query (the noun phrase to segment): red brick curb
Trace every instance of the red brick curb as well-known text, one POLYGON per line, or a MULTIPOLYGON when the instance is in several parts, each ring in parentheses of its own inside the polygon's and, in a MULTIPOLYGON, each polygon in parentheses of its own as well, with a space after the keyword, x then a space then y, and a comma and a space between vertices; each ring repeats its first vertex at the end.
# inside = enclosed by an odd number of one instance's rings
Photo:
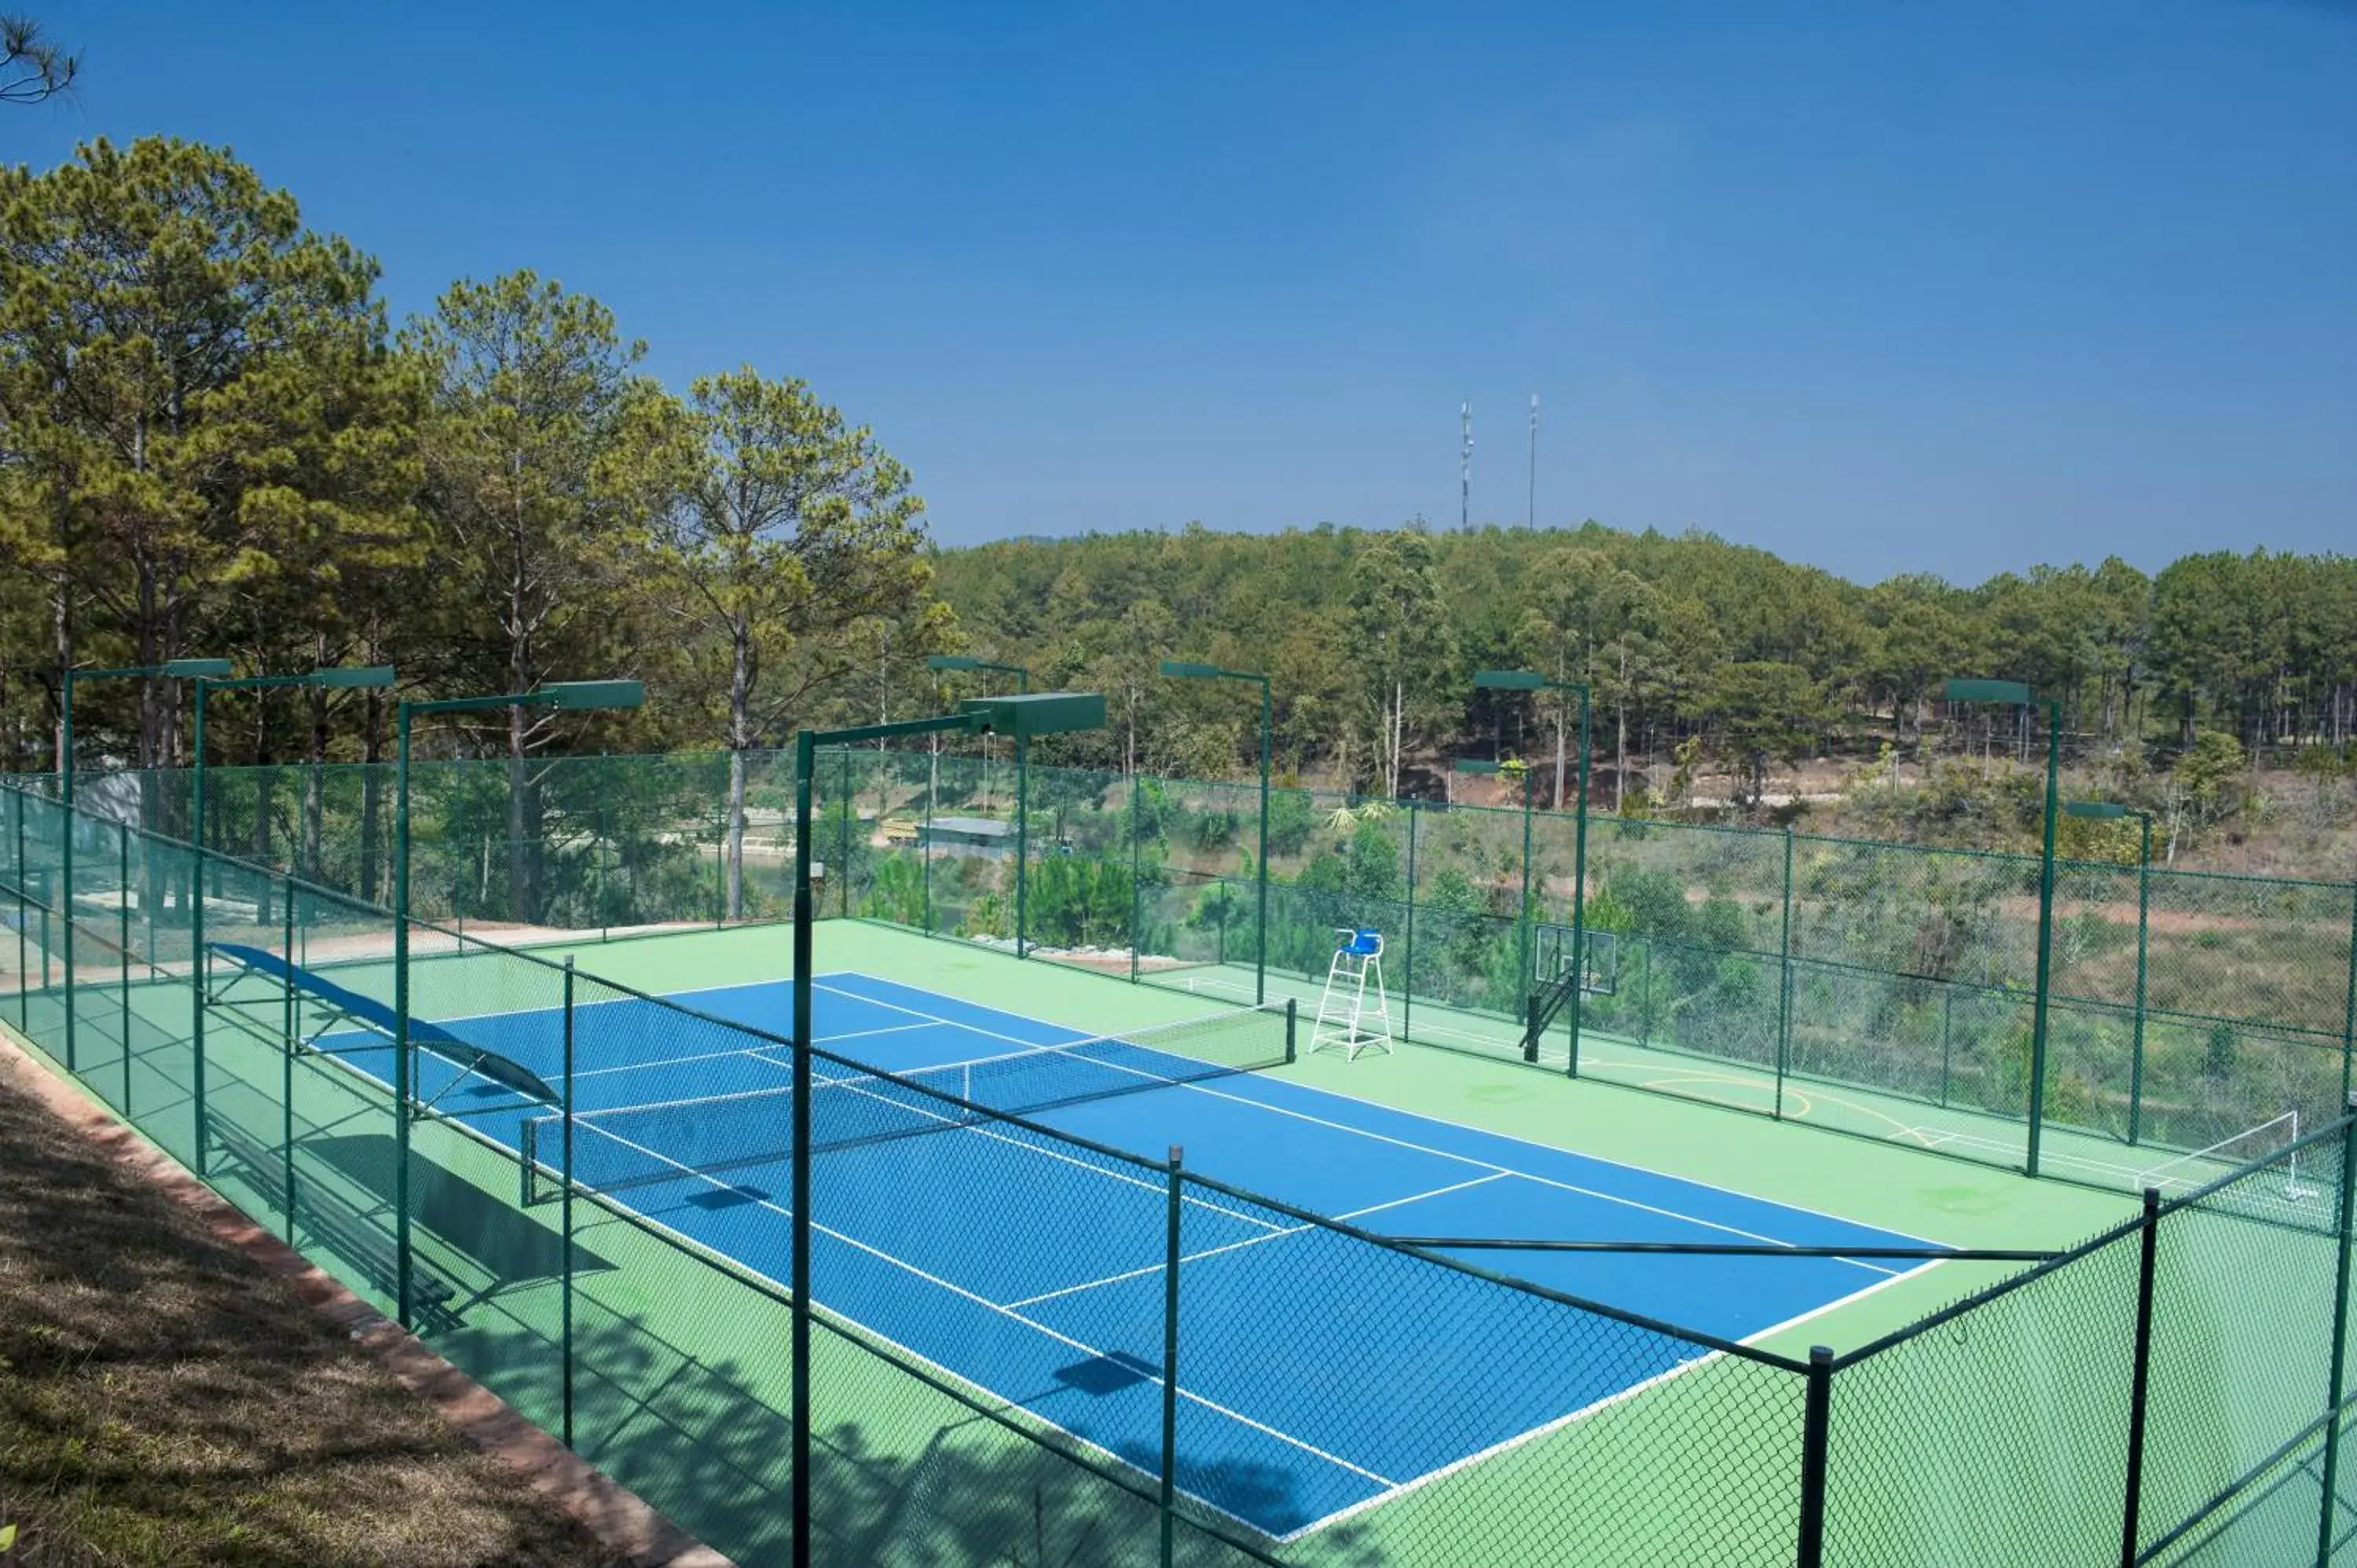
POLYGON ((11 1035, 0 1029, 0 1079, 38 1102, 95 1144, 117 1165, 146 1180, 197 1216, 217 1238, 230 1244, 384 1363, 401 1384, 429 1402, 467 1438, 518 1472, 530 1485, 639 1568, 735 1568, 730 1560, 688 1535, 625 1487, 569 1450, 206 1187, 159 1150, 25 1052, 11 1035))

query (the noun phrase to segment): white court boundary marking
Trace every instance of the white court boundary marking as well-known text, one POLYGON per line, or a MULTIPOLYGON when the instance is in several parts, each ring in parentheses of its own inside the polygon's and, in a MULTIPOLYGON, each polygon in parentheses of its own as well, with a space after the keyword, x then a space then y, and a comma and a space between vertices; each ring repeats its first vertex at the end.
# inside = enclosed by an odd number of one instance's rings
MULTIPOLYGON (((895 1255, 820 1222, 812 1218, 811 1229, 966 1301, 1003 1316, 1047 1337, 1096 1359, 1113 1360, 1108 1353, 1076 1337, 1052 1328, 1012 1308, 937 1275, 895 1255)), ((1321 1449, 1306 1441, 1186 1389, 1182 1383, 1177 1396, 1300 1450, 1331 1465, 1388 1487, 1398 1484, 1388 1477, 1321 1449)), ((604 1135, 634 1149, 654 1161, 676 1168, 683 1176, 703 1183, 717 1190, 743 1197, 742 1187, 682 1164, 658 1152, 608 1132, 604 1135)), ((791 1211, 774 1201, 761 1198, 752 1200, 757 1206, 791 1219, 791 1211)), ((982 1132, 981 1128, 943 1116, 947 1129, 953 1132, 982 1132)), ((1142 1380, 1162 1387, 1160 1375, 1139 1370, 1142 1380)), ((1013 1140, 1002 1140, 1021 1150, 1031 1147, 1013 1140)), ((960 1374, 962 1380, 973 1381, 966 1374, 960 1374)))
MULTIPOLYGON (((1475 1166, 1488 1173, 1474 1179, 1355 1211, 1359 1216, 1401 1206, 1503 1177, 1511 1176, 1608 1201, 1774 1245, 1789 1246, 1792 1243, 1609 1193, 1603 1193, 1568 1182, 1545 1177, 1449 1151, 1436 1149, 1406 1140, 1221 1090, 1206 1083, 1165 1079, 1168 1086, 1189 1090, 1389 1144, 1413 1151, 1475 1166)), ((1446 1476, 1568 1426, 1676 1377, 1720 1359, 1727 1353, 1695 1347, 1702 1353, 1629 1387, 1617 1391, 1579 1408, 1408 1480, 1385 1483, 1385 1489, 1286 1533, 1270 1536, 1281 1543, 1289 1543, 1325 1529, 1340 1520, 1418 1488, 1446 1476)), ((1737 1342, 1749 1347, 1856 1302, 1938 1265, 1942 1260, 1929 1260, 1903 1270, 1883 1268, 1857 1260, 1839 1260, 1881 1277, 1848 1294, 1820 1304, 1789 1319, 1762 1328, 1737 1342)), ((824 983, 827 978, 844 978, 846 972, 831 972, 827 977, 813 976, 813 984, 816 988, 909 1014, 918 1018, 1031 1048, 1052 1048, 1053 1044, 1076 1044, 1101 1037, 1082 1035, 1063 1026, 1049 1026, 1077 1036, 1073 1041, 1049 1043, 1028 1041, 966 1021, 944 1018, 902 1004, 824 983)), ((1183 1257, 1180 1265, 1317 1229, 1305 1223, 1266 1237, 1254 1238, 1183 1257)), ((1019 1307, 1161 1271, 1158 1264, 1141 1271, 1134 1271, 1062 1291, 1050 1292, 1010 1305, 1019 1307)), ((1433 1122, 1437 1119, 1338 1092, 1335 1097, 1419 1121, 1433 1122)), ((1594 1158, 1600 1164, 1663 1179, 1682 1180, 1598 1156, 1576 1155, 1580 1158, 1594 1158)), ((1552 1147, 1503 1133, 1486 1134, 1545 1150, 1552 1147)), ((1846 1224, 1857 1223, 1790 1205, 1776 1205, 1846 1224)), ((882 983, 925 994, 920 989, 885 979, 882 983)), ((964 1004, 993 1014, 1002 1011, 975 1002, 964 1004)), ((1124 1068, 1140 1077, 1158 1077, 1143 1069, 1124 1068)), ((1335 1093, 1318 1085, 1301 1085, 1314 1092, 1335 1093)), ((1247 1423, 1281 1437, 1285 1434, 1245 1420, 1247 1423)), ((1346 1466, 1359 1474, 1370 1476, 1373 1473, 1355 1466, 1346 1466)), ((872 982, 881 979, 851 972, 857 978, 872 982)), ((1265 1529, 1242 1520, 1265 1535, 1265 1529)), ((1556 1154, 1572 1155, 1573 1151, 1553 1150, 1556 1154)), ((1354 1215, 1334 1216, 1346 1221, 1354 1215)), ((1189 1397, 1184 1388, 1182 1380, 1181 1397, 1189 1397)), ((1320 1452, 1302 1443, 1308 1451, 1320 1452)), ((1768 1199, 1753 1199, 1757 1202, 1775 1202, 1768 1199)))
MULTIPOLYGON (((1549 1187, 1608 1203, 1616 1204, 1658 1217, 1670 1219, 1762 1244, 1783 1247, 1797 1245, 1786 1240, 1730 1225, 1557 1178, 1541 1176, 1468 1155, 1435 1147, 1366 1128, 1335 1121, 1271 1102, 1232 1094, 1206 1083, 1179 1080, 1163 1080, 1173 1086, 1336 1131, 1388 1144, 1409 1151, 1549 1187)), ((1028 1044, 1041 1049, 1041 1042, 1029 1042, 974 1025, 920 1013, 917 1010, 824 984, 821 979, 813 977, 813 984, 831 993, 848 995, 931 1019, 936 1023, 1020 1045, 1028 1044)), ((1881 1267, 1863 1260, 1835 1260, 1868 1273, 1888 1277, 1905 1272, 1881 1267)), ((1159 1078, 1144 1069, 1110 1062, 1100 1064, 1143 1078, 1159 1078)), ((1317 1092, 1327 1092, 1318 1085, 1301 1085, 1317 1092)), ((1661 1176, 1659 1173, 1644 1173, 1664 1180, 1683 1180, 1661 1176)), ((1084 1036, 1080 1040, 1062 1044, 1080 1044, 1093 1036, 1084 1036)), ((1638 1168, 1606 1161, 1626 1170, 1638 1168)), ((1571 1155, 1572 1151, 1557 1150, 1557 1154, 1571 1155)), ((1740 1194, 1727 1193, 1727 1197, 1743 1197, 1740 1194)), ((1753 1202, 1773 1202, 1762 1199, 1747 1199, 1753 1202)), ((1708 1186, 1701 1183, 1686 1183, 1691 1186, 1708 1186)), ((1726 1189, 1711 1187, 1713 1191, 1722 1192, 1726 1189)), ((1043 1048, 1053 1048, 1052 1042, 1043 1048)), ((1819 1216, 1830 1219, 1837 1217, 1819 1216)), ((1856 1221, 1840 1221, 1852 1225, 1856 1221)), ((887 980, 888 984, 899 984, 887 980)), ((1399 1112, 1410 1116, 1414 1112, 1399 1112)))
MULTIPOLYGON (((1282 1544, 1302 1539, 1345 1519, 1429 1484, 1437 1479, 1561 1429, 1724 1356, 1724 1352, 1705 1349, 1701 1355, 1470 1455, 1401 1482, 1316 1446, 1292 1434, 1179 1386, 1178 1397, 1378 1485, 1383 1489, 1284 1534, 1272 1534, 1265 1527, 1222 1509, 1190 1492, 1188 1495, 1201 1505, 1282 1544)), ((1380 1204, 1335 1218, 1345 1220, 1511 1176, 1775 1246, 1790 1246, 1794 1244, 1777 1238, 1211 1088, 1208 1084, 1162 1079, 1141 1069, 1119 1068, 1136 1076, 1156 1079, 1168 1086, 1191 1090, 1342 1133, 1361 1136, 1420 1154, 1465 1165, 1486 1172, 1482 1176, 1380 1204)), ((812 1229, 926 1283, 1001 1315, 1055 1341, 1097 1359, 1110 1359, 1102 1350, 1031 1319, 1016 1308, 1123 1281, 1146 1273, 1160 1273, 1162 1264, 1108 1277, 1060 1291, 1046 1293, 1013 1304, 999 1304, 931 1274, 910 1262, 813 1221, 812 1229)), ((831 1048, 836 1041, 934 1026, 996 1039, 1027 1050, 1077 1045, 1102 1038, 1119 1038, 1119 1036, 1092 1036, 1059 1025, 1047 1026, 1074 1036, 1064 1041, 1039 1042, 990 1029, 966 1020, 947 1017, 825 982, 848 978, 874 981, 878 979, 857 972, 831 972, 813 978, 813 989, 907 1015, 920 1022, 910 1025, 836 1036, 817 1042, 822 1049, 831 1048)), ((1875 1266, 1860 1260, 1839 1261, 1885 1277, 1851 1294, 1819 1305, 1809 1311, 1747 1336, 1739 1343, 1750 1346, 1852 1303, 1938 1264, 1939 1260, 1932 1260, 1902 1272, 1875 1266)), ((1154 1184, 1107 1170, 1007 1137, 985 1125, 959 1123, 952 1130, 980 1133, 1019 1149, 1051 1156, 1094 1173, 1159 1191, 1154 1184)), ((1296 1235, 1317 1229, 1306 1224, 1271 1230, 1269 1236, 1254 1237, 1181 1258, 1181 1264, 1296 1235)), ((1333 1094, 1337 1098, 1417 1121, 1449 1126, 1437 1119, 1314 1085, 1302 1085, 1314 1092, 1333 1094)), ((1112 1452, 1021 1404, 1011 1407, 1024 1410, 1028 1418, 1040 1421, 1079 1444, 1102 1453, 1112 1452)), ((676 993, 673 995, 694 995, 781 983, 773 980, 730 983, 676 993)), ((521 1008, 436 1021, 436 1023, 463 1023, 546 1011, 545 1008, 521 1008)), ((1662 1179, 1681 1180, 1601 1156, 1576 1155, 1574 1156, 1662 1179)), ((1574 1153, 1514 1136, 1479 1130, 1486 1135, 1562 1155, 1574 1153)), ((715 1056, 747 1056, 782 1066, 762 1053, 778 1049, 774 1045, 715 1054, 715 1056)), ((682 1166, 683 1173, 723 1191, 739 1192, 735 1185, 682 1166)), ((1006 1396, 977 1381, 970 1374, 942 1367, 941 1371, 1004 1400, 1006 1396)), ((1215 1204, 1204 1205, 1232 1217, 1265 1226, 1269 1223, 1215 1204)), ((1849 1224, 1856 1223, 1786 1203, 1775 1206, 1849 1224)), ((875 1335, 902 1351, 927 1364, 938 1364, 882 1335, 875 1335)), ((985 1004, 969 1003, 963 998, 947 998, 992 1015, 1003 1012, 985 1004)), ((760 1206, 791 1219, 790 1211, 765 1199, 755 1199, 760 1206)), ((614 997, 587 1004, 601 1007, 615 1002, 631 1002, 642 999, 636 997, 614 997)), ((1135 1368, 1143 1380, 1160 1387, 1160 1376, 1135 1368)), ((885 979, 882 983, 925 995, 936 994, 885 979)), ((674 1164, 655 1151, 640 1148, 640 1152, 666 1164, 674 1164)), ((648 1219, 668 1234, 676 1234, 660 1221, 648 1219)), ((637 1069, 665 1065, 659 1062, 638 1064, 637 1069)), ((874 1333, 856 1319, 846 1319, 871 1335, 874 1333)), ((683 1237, 705 1252, 715 1250, 683 1237)), ((629 1140, 607 1133, 618 1142, 629 1144, 629 1140)), ((733 1260, 737 1267, 749 1267, 743 1260, 733 1260)), ((1112 1456, 1134 1469, 1117 1455, 1112 1456)), ((705 1058, 671 1058, 673 1061, 705 1058)), ((1689 1183, 1696 1186, 1709 1186, 1704 1183, 1689 1183)), ((1186 1200, 1203 1204, 1201 1199, 1186 1200)))

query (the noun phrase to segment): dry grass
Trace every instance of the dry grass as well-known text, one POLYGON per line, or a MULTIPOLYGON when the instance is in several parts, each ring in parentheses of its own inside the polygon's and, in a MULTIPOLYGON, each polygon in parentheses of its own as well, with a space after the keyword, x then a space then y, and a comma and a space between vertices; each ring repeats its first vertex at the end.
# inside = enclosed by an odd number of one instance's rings
POLYGON ((0 1526, 20 1526, 7 1568, 200 1563, 339 1565, 619 1564, 621 1560, 404 1390, 384 1369, 176 1204, 114 1165, 48 1113, 0 1082, 0 1526))

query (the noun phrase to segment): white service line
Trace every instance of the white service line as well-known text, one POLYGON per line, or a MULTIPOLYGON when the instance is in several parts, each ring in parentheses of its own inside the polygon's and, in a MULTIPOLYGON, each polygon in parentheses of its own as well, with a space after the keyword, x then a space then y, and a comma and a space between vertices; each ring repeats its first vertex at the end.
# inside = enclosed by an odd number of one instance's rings
MULTIPOLYGON (((1331 1129, 1372 1139, 1409 1150, 1512 1176, 1768 1245, 1792 1247, 1794 1242, 1624 1197, 1500 1165, 1469 1155, 1435 1148, 1258 1100, 1239 1096, 1200 1083, 1179 1083, 1180 1087, 1331 1129)), ((1835 1260, 1878 1273, 1889 1274, 1894 1273, 1857 1260, 1835 1260)))
MULTIPOLYGON (((1008 1306, 1016 1309, 1163 1272, 1164 1264, 1158 1263, 1011 1302, 1008 1306)), ((1496 1172, 1451 1186, 1388 1201, 1332 1217, 1345 1221, 1503 1178, 1509 1173, 1496 1172)), ((1319 1230, 1317 1226, 1302 1223, 1274 1230, 1271 1234, 1227 1243, 1180 1256, 1180 1265, 1319 1230)))
MULTIPOLYGON (((1436 1157, 1501 1174, 1512 1175, 1543 1185, 1766 1245, 1787 1247, 1797 1245, 1789 1240, 1555 1178, 1539 1176, 1467 1155, 1434 1147, 1255 1099, 1232 1094, 1200 1082, 1161 1079, 1159 1075, 1113 1061, 1101 1065, 1227 1101, 1436 1157)), ((1039 1045, 970 1024, 957 1023, 856 993, 835 992, 1017 1045, 1039 1045)), ((1834 1262, 1877 1274, 1894 1276, 1900 1273, 1860 1260, 1838 1259, 1834 1262)))
MULTIPOLYGON (((918 1112, 942 1122, 946 1128, 975 1133, 1016 1148, 1065 1163, 1090 1173, 1145 1189, 1159 1197, 1168 1191, 1165 1186, 1123 1171, 1092 1165, 1071 1155, 996 1132, 989 1122, 975 1122, 930 1111, 918 1112)), ((1182 1201, 1275 1230, 1280 1229, 1270 1222, 1201 1198, 1182 1196, 1182 1201)), ((861 1094, 902 1110, 916 1110, 899 1099, 878 1094, 861 1086, 857 1079, 834 1080, 837 1090, 861 1094)))
MULTIPOLYGON (((1108 1353, 1080 1339, 1060 1332, 882 1250, 811 1219, 811 1230, 825 1235, 942 1290, 1007 1318, 1096 1359, 1111 1360, 1108 1353)), ((1177 1396, 1335 1466, 1388 1488, 1399 1483, 1186 1389, 1182 1383, 1177 1396)), ((742 1189, 624 1138, 608 1136, 717 1189, 741 1195, 742 1189)), ((748 1200, 791 1220, 791 1211, 769 1198, 748 1200)), ((1139 1370, 1140 1378, 1158 1387, 1164 1382, 1158 1374, 1139 1370)))

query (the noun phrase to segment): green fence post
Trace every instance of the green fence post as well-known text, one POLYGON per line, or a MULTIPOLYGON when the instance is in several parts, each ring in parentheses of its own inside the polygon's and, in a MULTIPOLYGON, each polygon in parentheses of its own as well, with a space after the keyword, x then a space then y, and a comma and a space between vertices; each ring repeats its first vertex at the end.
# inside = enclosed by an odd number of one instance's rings
POLYGON ((1142 916, 1142 788, 1139 776, 1133 772, 1131 779, 1129 825, 1130 870, 1132 887, 1130 929, 1130 978, 1135 984, 1140 978, 1140 950, 1143 940, 1142 916))
POLYGON ((2025 1174, 2034 1177, 2040 1174, 2048 1064, 2049 1025, 2052 980, 2053 911, 2056 893, 2056 832, 2061 808, 2059 788, 2062 703, 2056 700, 2046 703, 2048 750, 2045 789, 2037 952, 2037 985, 2034 1008, 2025 1174))
POLYGON ((1796 1561, 1799 1568, 1823 1568, 1833 1359, 1831 1348, 1817 1345, 1810 1349, 1804 1398, 1796 1561))
POLYGON ((1580 748, 1575 823, 1574 900, 1572 912, 1573 982, 1567 1002, 1569 1045, 1568 1076, 1578 1078, 1584 1019, 1587 952, 1586 901, 1587 854, 1591 783, 1592 738, 1591 734, 1592 686, 1580 682, 1580 748))
POLYGON ((1788 825, 1783 833, 1783 856, 1778 1034, 1776 1060, 1774 1115, 1781 1120, 1785 1080, 1789 1069, 1792 983, 1792 928, 1794 856, 1794 835, 1788 825))
MULTIPOLYGON (((24 827, 24 795, 12 789, 9 796, 14 814, 14 869, 11 879, 16 897, 17 972, 20 1029, 29 1034, 29 991, 27 972, 29 960, 27 939, 30 921, 24 827)), ((44 988, 47 981, 48 955, 44 947, 44 988)))
POLYGON ((132 1040, 131 972, 131 942, 130 830, 127 822, 118 823, 118 940, 123 1059, 121 1112, 127 1120, 131 1114, 132 1040))
POLYGON ((69 1073, 78 1075, 78 1063, 75 925, 73 915, 73 857, 76 810, 69 800, 61 811, 61 889, 57 900, 59 915, 59 937, 63 956, 64 1026, 65 1061, 69 1073))
POLYGON ((596 835, 594 865, 596 896, 601 942, 609 938, 611 922, 607 896, 607 857, 610 840, 608 817, 608 752, 600 750, 597 766, 597 801, 593 823, 596 835))
POLYGON ((1401 1034, 1403 1038, 1413 1038, 1413 997, 1415 981, 1415 942, 1417 875, 1418 806, 1412 798, 1408 804, 1407 843, 1407 894, 1405 921, 1405 958, 1401 990, 1402 1010, 1401 1034))
POLYGON ((2158 1188, 2147 1186, 2143 1193, 2137 1314, 2134 1345, 2123 1523, 2122 1568, 2137 1568, 2141 1484, 2147 1420, 2148 1380, 2154 1302, 2159 1197, 2158 1188))
POLYGON ((1942 1069, 1939 1102, 1943 1110, 1950 1104, 1953 1042, 1953 1006, 1955 992, 1955 982, 1943 982, 1942 1069))
POLYGON ((2357 1234, 2357 1226, 2352 1226, 2352 1210, 2357 1210, 2357 1107, 2344 1099, 2337 1214, 2338 1249, 2321 1476, 2321 1495, 2316 1568, 2331 1568, 2334 1528, 2339 1501, 2337 1483, 2342 1401, 2345 1396, 2346 1335, 2350 1295, 2352 1234, 2357 1234))
POLYGON ((283 1209, 285 1219, 285 1239, 293 1246, 296 1229, 296 1182, 295 1158, 294 1063, 296 1047, 297 1005, 294 972, 297 962, 296 945, 296 886, 291 876, 284 891, 282 954, 287 972, 285 981, 283 1004, 282 1073, 282 1162, 283 1209))
POLYGON ((2352 880, 2352 916, 2350 936, 2350 964, 2344 1004, 2344 1020, 2341 1101, 2344 1107, 2351 1105, 2352 1093, 2357 1093, 2357 1084, 2352 1084, 2352 1066, 2357 1059, 2357 880, 2352 880))
MULTIPOLYGON (((1516 923, 1517 960, 1516 997, 1524 1003, 1525 1016, 1534 977, 1534 961, 1531 902, 1532 871, 1532 779, 1526 767, 1522 777, 1523 800, 1521 887, 1516 923)), ((1574 1058, 1576 1063, 1577 1047, 1575 1041, 1574 1058)))
POLYGON ((1181 1259, 1182 1173, 1183 1149, 1175 1144, 1168 1149, 1164 1308, 1165 1328, 1162 1372, 1161 1450, 1159 1486, 1159 1561, 1162 1568, 1172 1568, 1174 1549, 1179 1333, 1179 1284, 1181 1259))
POLYGON ((563 978, 561 1187, 560 1221, 562 1249, 561 1281, 562 1441, 568 1451, 576 1446, 576 1369, 574 1250, 574 1109, 576 1046, 575 959, 569 955, 565 960, 563 978))
POLYGON ((189 931, 190 940, 189 968, 194 1005, 191 1019, 191 1096, 194 1136, 195 1173, 201 1180, 209 1175, 207 1026, 209 999, 207 968, 204 950, 205 852, 200 843, 191 846, 189 931))
POLYGON ((1015 951, 1018 960, 1029 957, 1028 909, 1028 751, 1029 741, 1028 736, 1018 733, 1015 739, 1017 782, 1015 803, 1016 844, 1015 951))
POLYGON ((2151 842, 2151 814, 2139 812, 2142 847, 2139 861, 2137 947, 2132 1053, 2128 1143, 2133 1145, 2139 1142, 2146 1041, 2151 842))
POLYGON ((838 913, 847 917, 852 839, 856 809, 851 784, 852 748, 847 746, 842 749, 842 859, 838 879, 838 913))

